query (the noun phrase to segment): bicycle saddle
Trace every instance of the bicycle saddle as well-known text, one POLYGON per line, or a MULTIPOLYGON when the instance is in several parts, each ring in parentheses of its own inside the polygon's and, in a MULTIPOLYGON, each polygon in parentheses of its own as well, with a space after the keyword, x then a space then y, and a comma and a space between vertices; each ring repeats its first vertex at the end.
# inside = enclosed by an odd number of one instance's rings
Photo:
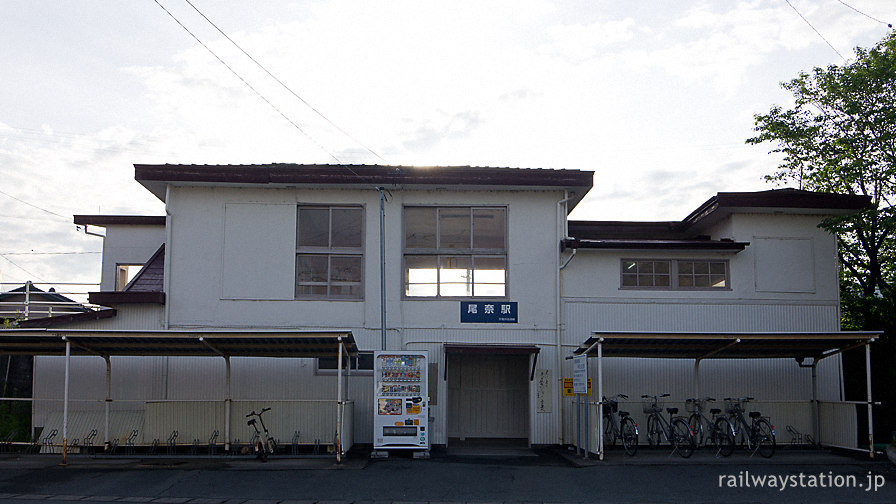
POLYGON ((620 416, 621 417, 629 416, 630 413, 626 411, 618 411, 618 413, 620 416))
POLYGON ((667 412, 672 415, 674 415, 678 413, 679 409, 677 408, 666 408, 667 412))
POLYGON ((749 417, 752 418, 758 418, 761 416, 760 412, 756 411, 754 411, 749 413, 749 417))
POLYGON ((710 413, 713 414, 717 414, 721 413, 721 409, 717 408, 712 408, 711 410, 710 408, 710 413))

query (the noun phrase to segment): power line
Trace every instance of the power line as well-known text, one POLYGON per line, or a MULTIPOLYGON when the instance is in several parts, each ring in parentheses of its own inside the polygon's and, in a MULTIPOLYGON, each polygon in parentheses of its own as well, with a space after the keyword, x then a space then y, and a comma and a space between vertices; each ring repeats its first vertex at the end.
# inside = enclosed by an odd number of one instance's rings
POLYGON ((204 48, 254 93, 294 127, 298 131, 319 148, 333 158, 337 163, 342 164, 338 157, 337 157, 307 133, 294 121, 290 118, 250 84, 237 72, 203 42, 173 14, 157 0, 152 0, 166 13, 199 44, 204 48))
POLYGON ((75 255, 98 254, 103 253, 99 251, 81 251, 59 252, 36 252, 32 251, 30 252, 4 252, 0 253, 0 256, 23 256, 46 255, 75 255))
POLYGON ((845 61, 848 61, 812 24, 791 2, 790 0, 784 0, 799 16, 812 29, 839 57, 845 61))
MULTIPOLYGON (((297 129, 301 133, 313 143, 335 160, 338 165, 346 169, 365 183, 369 185, 376 190, 381 190, 381 188, 375 184, 370 179, 359 174, 348 165, 344 163, 336 156, 319 143, 287 116, 278 108, 251 85, 237 72, 203 42, 175 16, 157 0, 152 0, 164 11, 196 41, 260 98, 297 129)), ((352 137, 339 128, 334 124, 335 127, 351 138, 352 137)), ((370 149, 373 154, 382 160, 382 158, 370 149)), ((279 82, 279 80, 268 72, 269 75, 279 82)), ((230 40, 220 29, 217 30, 230 40)), ((217 28, 207 17, 207 21, 217 28)), ((249 58, 255 61, 253 58, 243 51, 249 58)), ((295 95, 298 98, 308 105, 303 99, 295 95)), ((201 12, 196 10, 203 16, 201 12)), ((364 145, 356 141, 360 145, 364 145)))
POLYGON ((190 6, 226 39, 263 71, 293 96, 300 101, 320 117, 344 135, 362 147, 376 157, 385 163, 386 161, 377 153, 344 130, 299 95, 266 68, 232 39, 217 25, 212 21, 189 0, 183 0, 190 6))
POLYGON ((54 216, 59 217, 67 221, 71 220, 70 218, 40 207, 16 197, 9 194, 1 190, 0 189, 0 194, 2 194, 21 203, 42 211, 54 216))
POLYGON ((894 26, 890 23, 888 23, 874 17, 841 0, 838 0, 838 2, 852 10, 868 18, 881 24, 884 24, 888 26, 888 28, 892 28, 894 26))
POLYGON ((0 253, 0 257, 1 257, 14 266, 26 273, 32 277, 45 283, 49 283, 44 279, 31 272, 27 270, 4 255, 0 253))

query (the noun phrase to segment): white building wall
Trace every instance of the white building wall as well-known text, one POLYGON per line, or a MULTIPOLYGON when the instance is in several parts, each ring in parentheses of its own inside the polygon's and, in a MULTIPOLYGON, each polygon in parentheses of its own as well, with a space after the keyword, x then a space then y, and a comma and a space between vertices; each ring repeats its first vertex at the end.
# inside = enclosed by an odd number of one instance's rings
POLYGON ((149 260, 152 256, 165 241, 165 227, 149 225, 107 225, 103 245, 103 255, 100 291, 115 291, 116 269, 117 264, 142 264, 149 260))
MULTIPOLYGON (((726 238, 751 243, 742 252, 678 252, 581 249, 563 271, 564 348, 569 354, 597 331, 690 332, 765 332, 838 331, 840 322, 836 246, 834 236, 817 228, 819 216, 772 214, 735 214, 704 232, 716 239, 726 238), (707 291, 621 289, 621 259, 677 259, 721 259, 730 261, 730 289, 707 291)), ((684 413, 684 400, 697 394, 717 397, 755 396, 760 401, 804 401, 812 398, 810 371, 787 359, 705 360, 699 366, 699 381, 695 384, 695 363, 691 360, 604 358, 604 394, 625 393, 634 403, 626 406, 637 420, 641 414, 640 395, 670 393, 666 406, 677 406, 684 413)), ((838 356, 819 363, 819 400, 837 400, 840 396, 841 363, 838 356)), ((574 441, 572 398, 566 398, 566 442, 574 441)), ((772 418, 778 423, 799 425, 804 432, 811 432, 811 425, 802 425, 804 415, 795 413, 793 418, 772 418)), ((596 388, 596 361, 588 362, 596 388)), ((571 365, 567 365, 563 375, 571 376, 571 365)), ((786 416, 791 409, 781 407, 781 414, 786 416)))

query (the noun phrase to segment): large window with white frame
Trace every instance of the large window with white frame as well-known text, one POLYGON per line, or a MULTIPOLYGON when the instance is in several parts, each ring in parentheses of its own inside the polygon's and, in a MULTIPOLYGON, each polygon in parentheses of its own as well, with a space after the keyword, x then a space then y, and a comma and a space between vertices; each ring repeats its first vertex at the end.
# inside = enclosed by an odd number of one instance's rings
POLYGON ((363 270, 363 208, 356 206, 333 206, 299 205, 297 212, 296 282, 295 297, 299 299, 361 299, 363 294, 362 288, 363 270))
POLYGON ((507 207, 449 206, 406 206, 404 210, 404 291, 406 297, 437 298, 482 297, 505 297, 507 290, 507 207))
POLYGON ((729 264, 727 260, 705 259, 670 259, 660 260, 622 259, 621 264, 621 288, 663 289, 694 290, 722 290, 730 288, 730 279, 729 264))

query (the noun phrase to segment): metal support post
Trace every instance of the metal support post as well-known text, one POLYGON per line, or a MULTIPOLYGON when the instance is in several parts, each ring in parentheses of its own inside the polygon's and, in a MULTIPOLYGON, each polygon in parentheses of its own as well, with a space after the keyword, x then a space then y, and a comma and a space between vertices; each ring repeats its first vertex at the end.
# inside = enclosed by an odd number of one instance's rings
POLYGON ((598 388, 597 397, 599 402, 598 411, 598 434, 599 460, 604 460, 604 448, 605 450, 603 432, 604 428, 603 421, 603 399, 604 395, 603 390, 602 354, 602 346, 603 338, 599 339, 597 348, 598 354, 598 388))
POLYGON ((874 460, 873 420, 873 414, 872 410, 873 406, 872 399, 871 363, 870 343, 866 343, 865 347, 866 351, 866 373, 867 395, 868 436, 869 450, 869 457, 874 460))
POLYGON ((64 390, 64 394, 62 435, 63 439, 62 448, 62 465, 67 465, 67 433, 68 421, 69 399, 70 377, 71 342, 65 339, 66 344, 65 365, 64 390))

